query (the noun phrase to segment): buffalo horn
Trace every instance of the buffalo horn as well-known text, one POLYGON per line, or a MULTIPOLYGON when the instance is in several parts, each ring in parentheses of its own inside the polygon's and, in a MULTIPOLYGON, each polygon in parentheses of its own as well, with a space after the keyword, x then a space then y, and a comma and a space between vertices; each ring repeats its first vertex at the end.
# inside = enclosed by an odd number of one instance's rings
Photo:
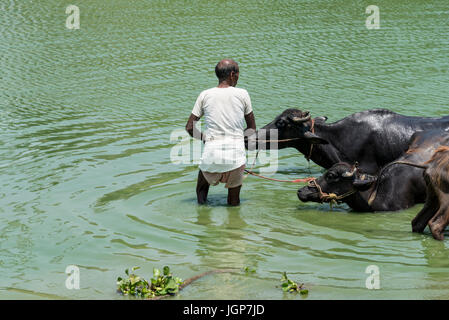
POLYGON ((309 120, 310 120, 311 116, 310 117, 310 112, 305 112, 305 116, 303 117, 293 117, 290 119, 294 122, 298 122, 300 123, 305 122, 309 120))
POLYGON ((357 169, 356 168, 355 166, 354 169, 350 172, 348 171, 343 173, 342 176, 343 177, 348 178, 353 176, 357 169))

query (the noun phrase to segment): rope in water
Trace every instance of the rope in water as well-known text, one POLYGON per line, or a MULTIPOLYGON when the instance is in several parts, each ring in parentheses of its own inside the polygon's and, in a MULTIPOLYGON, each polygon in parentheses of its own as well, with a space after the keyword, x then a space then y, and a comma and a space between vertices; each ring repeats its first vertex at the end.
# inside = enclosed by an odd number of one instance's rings
POLYGON ((307 183, 310 181, 314 180, 316 178, 309 177, 311 178, 306 178, 290 180, 285 180, 270 178, 253 172, 252 170, 254 167, 260 150, 258 150, 255 157, 252 165, 250 170, 245 169, 244 171, 248 174, 243 178, 247 178, 250 175, 256 176, 267 180, 281 182, 301 183, 307 183))
POLYGON ((307 183, 316 179, 317 178, 310 177, 306 178, 302 178, 291 180, 285 180, 270 178, 253 172, 253 171, 244 169, 246 170, 244 171, 248 173, 248 175, 253 175, 267 180, 281 182, 300 183, 307 183))

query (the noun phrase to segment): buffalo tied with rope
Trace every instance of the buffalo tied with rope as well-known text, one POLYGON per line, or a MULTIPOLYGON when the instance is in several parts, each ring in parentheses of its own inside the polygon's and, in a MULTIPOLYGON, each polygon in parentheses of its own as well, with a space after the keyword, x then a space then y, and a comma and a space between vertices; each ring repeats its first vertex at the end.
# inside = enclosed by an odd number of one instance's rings
POLYGON ((304 202, 344 202, 354 210, 360 212, 387 211, 395 211, 409 208, 418 203, 426 202, 426 193, 428 189, 424 175, 423 177, 424 168, 421 164, 429 160, 438 148, 449 145, 449 132, 433 130, 415 133, 412 137, 410 147, 404 155, 383 167, 377 175, 371 175, 363 172, 357 165, 353 165, 343 162, 338 163, 331 167, 325 174, 309 183, 309 185, 299 189, 297 193, 299 199, 304 202))

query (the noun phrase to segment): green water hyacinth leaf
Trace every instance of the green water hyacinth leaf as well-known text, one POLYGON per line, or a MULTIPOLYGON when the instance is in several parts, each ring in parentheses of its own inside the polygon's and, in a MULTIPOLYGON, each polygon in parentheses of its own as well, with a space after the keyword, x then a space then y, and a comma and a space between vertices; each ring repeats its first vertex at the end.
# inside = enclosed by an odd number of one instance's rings
POLYGON ((307 295, 308 293, 308 289, 305 289, 303 284, 298 285, 297 283, 289 279, 286 273, 287 272, 283 272, 281 279, 282 283, 281 287, 284 292, 288 292, 290 293, 294 292, 298 292, 302 295, 307 295))
MULTIPOLYGON (((179 290, 179 286, 183 283, 182 279, 178 277, 173 277, 168 266, 163 267, 163 276, 159 269, 153 268, 153 277, 149 282, 143 278, 133 273, 130 274, 129 268, 125 270, 125 274, 129 277, 127 278, 117 277, 117 290, 124 295, 129 295, 144 298, 152 298, 169 294, 172 295, 176 294, 179 290)), ((140 267, 134 267, 130 269, 133 272, 140 267)))
POLYGON ((246 266, 246 267, 243 268, 243 271, 247 274, 252 273, 256 273, 256 269, 251 267, 246 266))
POLYGON ((171 289, 172 289, 176 288, 176 284, 174 278, 173 280, 172 278, 168 280, 166 286, 166 288, 171 289))

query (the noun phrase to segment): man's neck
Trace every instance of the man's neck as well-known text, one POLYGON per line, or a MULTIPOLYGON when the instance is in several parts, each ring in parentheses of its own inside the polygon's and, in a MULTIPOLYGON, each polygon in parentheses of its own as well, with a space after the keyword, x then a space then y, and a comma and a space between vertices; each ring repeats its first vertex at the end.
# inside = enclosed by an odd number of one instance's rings
POLYGON ((219 82, 218 86, 216 87, 221 88, 227 88, 232 86, 226 79, 225 81, 219 82))

